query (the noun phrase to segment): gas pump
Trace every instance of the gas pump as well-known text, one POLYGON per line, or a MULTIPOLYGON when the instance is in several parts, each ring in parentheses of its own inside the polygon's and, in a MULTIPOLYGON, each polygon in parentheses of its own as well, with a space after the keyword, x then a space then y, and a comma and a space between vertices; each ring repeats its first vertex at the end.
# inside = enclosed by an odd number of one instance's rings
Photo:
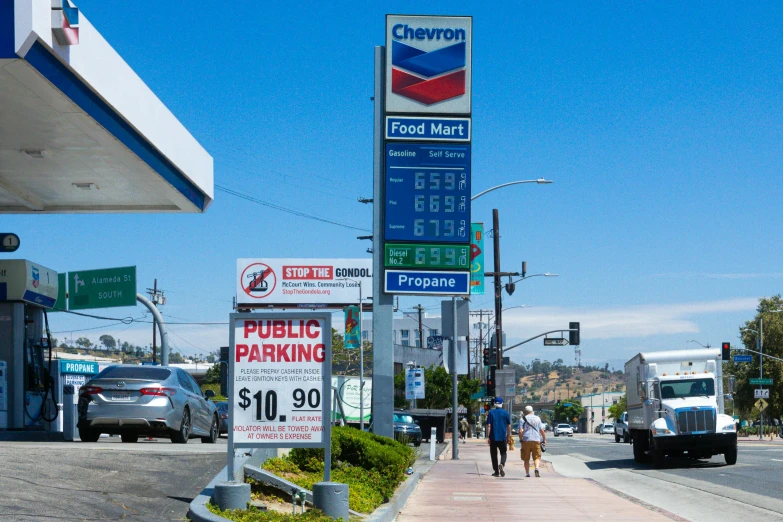
POLYGON ((57 431, 57 427, 54 423, 58 416, 58 395, 55 390, 50 346, 51 342, 46 311, 54 306, 58 291, 58 278, 56 272, 27 260, 0 260, 0 362, 5 363, 4 375, 0 380, 6 404, 5 415, 0 415, 0 429, 57 431))

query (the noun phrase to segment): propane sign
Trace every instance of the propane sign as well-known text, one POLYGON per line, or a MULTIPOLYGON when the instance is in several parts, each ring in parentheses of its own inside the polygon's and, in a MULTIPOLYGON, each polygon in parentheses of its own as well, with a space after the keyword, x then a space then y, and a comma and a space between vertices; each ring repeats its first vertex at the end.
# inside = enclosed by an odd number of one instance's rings
POLYGON ((229 380, 229 399, 231 424, 229 431, 232 445, 247 447, 321 447, 328 442, 331 412, 331 314, 302 313, 231 314, 229 380))
POLYGON ((327 307, 332 308, 339 308, 358 303, 360 283, 366 290, 372 288, 372 259, 295 259, 265 258, 263 259, 237 259, 237 308, 270 307, 268 306, 311 308, 327 307))

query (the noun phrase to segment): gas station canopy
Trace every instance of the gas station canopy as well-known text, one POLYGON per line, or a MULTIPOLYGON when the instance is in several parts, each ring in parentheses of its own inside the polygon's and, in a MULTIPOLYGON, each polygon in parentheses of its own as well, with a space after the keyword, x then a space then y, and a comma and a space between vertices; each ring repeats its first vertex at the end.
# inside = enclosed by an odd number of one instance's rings
POLYGON ((213 199, 213 159, 69 0, 0 0, 0 213, 204 212, 213 199))

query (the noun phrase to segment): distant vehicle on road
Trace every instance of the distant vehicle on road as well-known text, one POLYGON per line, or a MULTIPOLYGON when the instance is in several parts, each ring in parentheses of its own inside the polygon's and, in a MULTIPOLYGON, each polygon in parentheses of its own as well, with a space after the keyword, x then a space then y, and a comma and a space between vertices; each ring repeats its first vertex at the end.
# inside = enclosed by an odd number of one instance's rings
POLYGON ((416 424, 411 415, 405 412, 394 412, 394 433, 395 439, 414 444, 417 447, 421 445, 422 437, 421 428, 416 424))
POLYGON ((666 455, 680 456, 687 453, 688 458, 708 458, 722 453, 728 466, 737 462, 737 435, 733 418, 722 413, 723 407, 721 350, 717 349, 682 350, 640 353, 625 364, 628 415, 634 457, 637 462, 645 462, 651 460, 656 468, 664 467, 666 455))
POLYGON ((622 442, 626 443, 630 442, 630 434, 628 428, 628 413, 624 411, 620 418, 615 420, 614 426, 615 442, 618 443, 622 440, 622 442))
POLYGON ((79 436, 83 442, 96 442, 102 433, 119 434, 123 443, 137 442, 140 436, 168 436, 173 443, 186 444, 191 437, 200 437, 204 443, 215 443, 219 435, 220 418, 214 403, 208 400, 215 394, 209 389, 205 397, 198 385, 188 373, 178 368, 153 366, 125 365, 113 365, 105 369, 81 387, 78 405, 78 424, 79 436))
POLYGON ((228 433, 228 415, 229 417, 228 408, 228 403, 225 401, 221 401, 215 403, 218 414, 220 419, 220 423, 219 434, 228 433))
POLYGON ((600 433, 601 435, 606 434, 614 434, 614 425, 609 423, 605 423, 600 426, 600 433))
POLYGON ((562 435, 573 436, 573 428, 568 424, 563 423, 557 424, 554 428, 554 436, 556 437, 562 435))

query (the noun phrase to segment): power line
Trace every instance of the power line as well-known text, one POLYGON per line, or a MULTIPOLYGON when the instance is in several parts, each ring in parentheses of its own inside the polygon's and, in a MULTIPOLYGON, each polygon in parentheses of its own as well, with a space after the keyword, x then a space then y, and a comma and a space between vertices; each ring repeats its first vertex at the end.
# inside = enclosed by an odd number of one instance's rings
POLYGON ((216 184, 215 188, 226 193, 242 199, 277 210, 301 217, 354 230, 365 231, 369 231, 369 229, 357 227, 324 218, 297 210, 285 207, 249 196, 226 187, 216 184))

